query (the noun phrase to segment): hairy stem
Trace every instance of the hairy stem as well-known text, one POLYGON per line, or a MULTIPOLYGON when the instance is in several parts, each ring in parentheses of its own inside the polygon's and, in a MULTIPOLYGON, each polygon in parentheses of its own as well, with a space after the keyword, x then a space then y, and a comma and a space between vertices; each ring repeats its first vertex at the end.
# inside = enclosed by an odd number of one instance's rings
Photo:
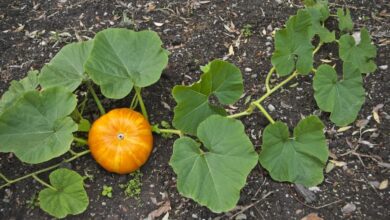
POLYGON ((31 176, 40 183, 45 186, 55 191, 57 191, 57 189, 52 186, 41 179, 34 174, 31 176))
POLYGON ((92 84, 89 82, 87 83, 88 89, 92 95, 94 100, 96 103, 101 115, 107 114, 106 113, 106 112, 99 99, 94 89, 93 88, 92 84))
POLYGON ((12 184, 20 181, 34 176, 54 169, 58 167, 63 163, 68 163, 72 161, 89 153, 90 153, 90 150, 86 150, 81 152, 80 152, 70 158, 65 160, 62 162, 46 168, 39 170, 21 177, 11 180, 7 178, 3 175, 1 175, 4 180, 6 180, 7 183, 0 186, 0 190, 1 189, 12 184))
POLYGON ((136 95, 140 105, 141 109, 141 110, 143 114, 146 119, 147 120, 148 120, 148 116, 146 108, 142 98, 141 92, 141 88, 139 87, 135 87, 135 89, 136 95))

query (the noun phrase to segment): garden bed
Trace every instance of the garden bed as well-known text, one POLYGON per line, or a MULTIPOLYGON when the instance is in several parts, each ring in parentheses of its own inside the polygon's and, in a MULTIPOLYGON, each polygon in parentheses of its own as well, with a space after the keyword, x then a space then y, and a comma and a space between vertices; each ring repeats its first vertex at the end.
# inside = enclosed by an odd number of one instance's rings
MULTIPOLYGON (((271 66, 271 57, 273 50, 272 32, 283 25, 290 15, 303 6, 298 0, 279 4, 275 0, 265 1, 148 1, 88 1, 70 0, 48 1, 4 1, 0 2, 0 95, 6 91, 11 80, 23 78, 29 69, 41 69, 66 43, 93 38, 98 31, 110 27, 124 27, 138 30, 151 29, 159 34, 166 49, 171 53, 168 66, 157 83, 145 89, 143 93, 151 124, 156 124, 162 121, 172 121, 175 102, 171 94, 174 85, 189 84, 197 81, 201 73, 200 66, 216 58, 226 59, 240 67, 244 77, 245 96, 233 106, 226 106, 232 114, 246 110, 246 97, 259 98, 265 91, 264 81, 271 66)), ((355 123, 347 131, 340 131, 330 122, 328 112, 319 114, 326 127, 326 133, 332 160, 347 163, 325 173, 325 180, 315 191, 315 201, 308 203, 294 184, 274 182, 259 164, 251 173, 235 210, 226 213, 216 214, 179 194, 176 188, 176 175, 169 164, 174 140, 155 135, 154 150, 146 165, 141 168, 141 191, 139 198, 126 196, 120 185, 128 183, 135 176, 111 174, 104 170, 88 155, 66 164, 81 175, 90 177, 85 180, 87 192, 91 200, 86 212, 79 215, 66 217, 70 219, 144 219, 155 210, 160 210, 159 219, 168 211, 171 219, 245 218, 250 219, 299 219, 313 212, 325 219, 349 218, 354 219, 386 219, 390 214, 388 207, 390 188, 379 189, 379 185, 390 178, 388 165, 390 152, 389 98, 390 94, 389 81, 390 37, 389 28, 390 5, 384 1, 331 1, 332 12, 337 7, 345 6, 350 9, 356 28, 367 27, 378 50, 376 61, 378 68, 374 74, 364 75, 364 85, 366 92, 366 101, 357 118, 357 122, 368 119, 364 130, 373 129, 361 135, 358 150, 351 152, 359 140, 359 124, 355 123), (103 186, 112 186, 112 199, 102 195, 103 186), (373 116, 373 109, 377 109, 380 123, 373 116)), ((274 118, 285 122, 291 127, 295 126, 301 118, 319 112, 313 95, 312 76, 300 76, 281 91, 266 100, 263 104, 274 118)), ((31 178, 0 190, 0 219, 49 219, 52 218, 33 203, 42 187, 31 178)), ((63 159, 34 166, 23 164, 14 155, 2 153, 0 157, 0 171, 11 179, 50 165, 63 159)), ((261 134, 269 121, 258 111, 242 120, 254 146, 258 152, 261 144, 261 134)), ((337 45, 330 44, 323 47, 318 53, 317 63, 337 57, 337 45)), ((131 100, 127 98, 120 101, 102 100, 107 110, 115 108, 128 106, 131 100)), ((89 119, 97 119, 99 112, 91 98, 86 107, 89 119)), ((330 19, 328 26, 335 26, 336 20, 330 19)))

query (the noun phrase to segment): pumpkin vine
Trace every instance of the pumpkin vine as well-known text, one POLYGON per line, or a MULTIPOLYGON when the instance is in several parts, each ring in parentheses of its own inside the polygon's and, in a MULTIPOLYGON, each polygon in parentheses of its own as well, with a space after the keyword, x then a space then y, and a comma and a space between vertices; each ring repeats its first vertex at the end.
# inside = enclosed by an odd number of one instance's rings
POLYGON ((47 213, 58 218, 81 213, 87 209, 89 200, 83 184, 83 179, 77 172, 60 167, 65 162, 70 162, 91 153, 94 159, 106 170, 122 174, 135 171, 146 162, 152 150, 152 132, 171 137, 178 136, 174 143, 170 164, 177 175, 177 189, 184 196, 190 198, 214 212, 224 212, 233 209, 239 200, 241 189, 245 186, 247 177, 259 162, 275 181, 297 183, 308 187, 320 184, 324 181, 323 170, 328 158, 328 150, 322 121, 316 116, 308 116, 299 121, 291 135, 287 123, 274 119, 261 103, 300 75, 313 74, 314 97, 320 110, 330 113, 330 121, 339 126, 348 125, 355 120, 365 98, 362 74, 375 71, 376 48, 372 43, 367 29, 360 29, 360 39, 355 39, 351 34, 353 26, 349 10, 337 9, 337 15, 331 15, 327 0, 304 0, 304 7, 288 19, 285 26, 275 33, 275 50, 271 58, 272 67, 265 76, 265 93, 257 99, 250 100, 248 106, 244 111, 229 115, 223 106, 235 104, 244 92, 243 79, 240 69, 232 63, 217 59, 201 67, 202 73, 199 80, 191 85, 177 85, 172 90, 172 95, 177 104, 174 110, 173 128, 149 124, 147 111, 142 95, 142 89, 157 82, 168 63, 169 52, 163 48, 159 36, 153 31, 136 31, 120 28, 111 28, 101 31, 91 40, 66 45, 39 71, 31 70, 24 79, 13 81, 0 100, 0 152, 12 153, 21 161, 31 164, 40 164, 69 153, 70 157, 59 163, 17 178, 11 179, 0 172, 1 189, 28 178, 33 178, 45 187, 39 194, 40 206, 47 213), (270 122, 263 131, 261 150, 256 151, 239 118, 252 116, 256 109, 270 122), (331 65, 323 64, 314 68, 314 55, 327 43, 338 44, 343 73, 339 75, 331 65), (122 99, 132 94, 128 108, 114 109, 107 113, 95 90, 96 85, 105 99, 122 99), (101 117, 92 123, 83 116, 89 93, 96 105, 101 117), (338 19, 338 31, 326 29, 325 22, 330 16, 338 19), (86 85, 87 95, 81 100, 74 93, 82 85, 86 85), (271 85, 271 78, 275 76, 286 78, 275 85, 271 85), (48 181, 38 177, 41 173, 51 171, 48 181), (75 144, 91 148, 80 151, 73 148, 75 144), (89 132, 88 139, 84 139, 83 132, 89 132), (215 97, 217 101, 210 103, 209 97, 215 97), (315 48, 312 41, 319 41, 315 48), (142 113, 134 112, 138 107, 142 113), (339 81, 338 75, 344 76, 339 81))

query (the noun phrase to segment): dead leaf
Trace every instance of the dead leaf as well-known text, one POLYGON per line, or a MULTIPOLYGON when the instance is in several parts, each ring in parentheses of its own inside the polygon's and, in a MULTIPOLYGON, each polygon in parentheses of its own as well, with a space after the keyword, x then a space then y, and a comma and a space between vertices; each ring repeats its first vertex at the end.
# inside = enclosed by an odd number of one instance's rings
POLYGON ((234 50, 232 45, 229 46, 229 51, 228 56, 230 56, 234 55, 234 50))
POLYGON ((388 179, 387 179, 383 181, 379 184, 378 189, 383 190, 387 188, 388 186, 388 179))
POLYGON ((156 5, 152 2, 151 3, 147 3, 146 6, 146 12, 148 13, 154 11, 156 9, 156 5))
POLYGON ((317 213, 311 213, 301 219, 302 220, 323 220, 323 218, 319 217, 317 213))
POLYGON ((346 127, 342 127, 337 130, 337 132, 340 132, 338 133, 343 132, 348 130, 353 126, 344 126, 346 127))
POLYGON ((335 166, 340 167, 346 166, 348 164, 346 162, 333 160, 328 160, 335 165, 335 166))
MULTIPOLYGON (((147 220, 153 220, 157 218, 171 210, 170 201, 166 201, 164 204, 157 209, 149 213, 148 216, 147 220)), ((165 216, 164 217, 165 219, 165 216)))
POLYGON ((364 128, 369 122, 369 120, 365 119, 361 119, 363 120, 359 120, 356 122, 356 126, 360 128, 364 128))
POLYGON ((374 120, 379 124, 380 124, 380 118, 378 112, 378 111, 384 107, 384 104, 379 104, 374 107, 372 112, 374 120))

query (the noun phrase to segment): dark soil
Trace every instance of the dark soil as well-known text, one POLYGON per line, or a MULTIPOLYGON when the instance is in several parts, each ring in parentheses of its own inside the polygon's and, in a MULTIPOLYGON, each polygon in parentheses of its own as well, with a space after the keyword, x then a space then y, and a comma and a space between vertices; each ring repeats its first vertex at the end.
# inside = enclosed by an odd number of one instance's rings
MULTIPOLYGON (((270 113, 274 118, 287 122, 292 129, 302 116, 318 113, 326 125, 326 132, 333 160, 345 162, 345 166, 335 168, 325 175, 325 181, 319 185, 315 202, 307 203, 301 193, 292 184, 275 182, 270 178, 265 170, 258 166, 253 170, 243 191, 237 208, 229 213, 216 214, 188 199, 181 196, 176 189, 176 176, 168 164, 172 151, 173 139, 165 139, 155 134, 155 148, 147 164, 142 169, 142 191, 139 199, 127 198, 119 185, 127 182, 132 177, 112 174, 100 168, 89 155, 67 164, 82 175, 91 174, 94 180, 86 179, 86 188, 91 201, 87 211, 80 215, 67 217, 71 219, 143 219, 162 205, 155 202, 170 201, 169 218, 174 219, 226 219, 242 210, 238 218, 255 219, 300 219, 310 213, 316 213, 324 219, 390 219, 390 187, 380 190, 374 186, 389 178, 390 170, 382 165, 390 162, 390 86, 389 62, 390 58, 390 4, 384 0, 338 0, 332 2, 332 12, 338 6, 346 6, 350 9, 357 28, 364 26, 368 28, 378 49, 377 64, 381 67, 375 73, 365 76, 366 100, 357 120, 368 119, 368 125, 362 130, 375 129, 362 134, 359 143, 359 127, 355 124, 346 132, 336 132, 337 128, 328 119, 328 114, 319 112, 314 99, 311 84, 311 76, 300 77, 280 92, 267 99, 263 106, 276 109, 270 113), (102 185, 113 186, 113 198, 101 197, 102 185), (380 124, 372 118, 372 109, 379 104, 385 105, 379 110, 380 124), (345 208, 347 204, 357 207, 346 214, 345 208), (356 153, 344 154, 357 146, 356 153), (372 143, 371 148, 366 142, 372 143)), ((271 32, 285 23, 286 19, 302 6, 299 1, 283 1, 279 4, 274 0, 217 0, 213 1, 181 0, 171 1, 167 0, 153 1, 142 0, 126 1, 80 0, 1 0, 0 8, 0 95, 4 93, 12 80, 24 77, 30 68, 39 69, 66 43, 89 38, 101 29, 121 26, 139 30, 151 29, 159 33, 167 49, 171 52, 169 65, 158 83, 145 89, 144 96, 152 124, 172 120, 175 103, 170 92, 173 86, 182 83, 188 84, 198 80, 200 73, 199 67, 216 58, 226 58, 240 67, 244 75, 246 94, 231 112, 238 112, 246 108, 245 99, 249 96, 256 98, 264 92, 265 77, 271 66, 270 59, 273 50, 271 32), (253 35, 247 38, 239 36, 240 29, 247 24, 252 25, 253 35), (234 55, 227 57, 230 45, 234 45, 234 55), (150 3, 154 3, 156 8, 150 11, 150 3), (153 22, 165 23, 160 27, 153 22), (126 23, 123 15, 131 19, 126 23)), ((37 207, 27 204, 43 187, 31 178, 0 190, 0 219, 51 219, 48 215, 37 207)), ((0 157, 0 171, 12 179, 61 160, 34 166, 21 163, 11 154, 2 153, 0 157)), ((259 112, 242 119, 257 150, 260 150, 260 134, 268 122, 259 112)), ((334 44, 323 47, 319 53, 319 58, 333 60, 338 54, 334 44)), ((110 108, 128 106, 129 99, 115 102, 105 100, 105 107, 110 108)), ((97 110, 92 100, 88 105, 90 117, 97 118, 97 110)), ((331 20, 328 25, 334 26, 335 22, 331 20)))

